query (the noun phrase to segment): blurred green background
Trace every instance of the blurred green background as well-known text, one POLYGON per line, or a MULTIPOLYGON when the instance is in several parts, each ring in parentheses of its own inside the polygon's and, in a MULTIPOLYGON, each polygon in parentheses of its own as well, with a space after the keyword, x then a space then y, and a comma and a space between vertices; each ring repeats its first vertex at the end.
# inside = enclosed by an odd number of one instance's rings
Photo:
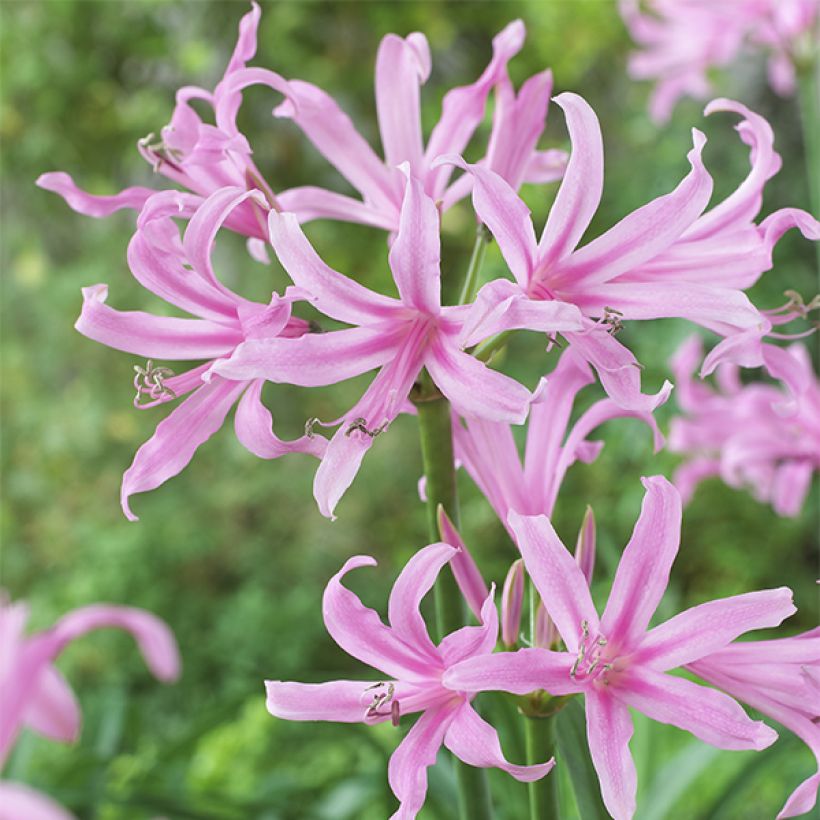
MULTIPOLYGON (((67 609, 100 600, 146 607, 166 619, 178 636, 185 669, 179 684, 164 688, 149 677, 128 638, 115 632, 90 635, 69 648, 59 663, 82 701, 86 725, 74 749, 24 735, 5 773, 51 794, 82 818, 384 818, 395 808, 384 776, 397 729, 278 722, 264 712, 263 679, 317 680, 371 676, 336 647, 324 631, 319 604, 324 584, 349 555, 363 552, 377 556, 379 568, 359 571, 350 582, 369 604, 383 609, 390 583, 406 559, 426 541, 424 512, 415 492, 421 467, 413 418, 402 418, 376 443, 333 524, 319 516, 310 493, 314 463, 298 457, 268 464, 245 452, 228 425, 199 451, 184 474, 133 503, 141 522, 127 523, 118 506, 119 476, 165 411, 132 409, 133 358, 93 343, 73 331, 82 285, 109 282, 111 304, 122 309, 164 310, 129 275, 124 256, 134 217, 127 212, 99 221, 75 214, 56 196, 33 187, 43 171, 66 170, 93 192, 110 193, 132 184, 163 185, 135 152, 136 140, 168 122, 176 87, 190 83, 213 87, 230 56, 244 2, 2 2, 2 338, 3 412, 2 586, 32 603, 32 627, 44 628, 67 609)), ((491 36, 516 16, 527 21, 527 46, 510 67, 516 82, 549 65, 558 91, 573 90, 587 97, 602 121, 607 163, 604 199, 588 235, 592 237, 650 198, 671 189, 685 172, 691 125, 706 130, 717 195, 727 193, 745 174, 749 162, 728 114, 703 120, 700 104, 684 100, 668 127, 654 128, 645 114, 648 85, 629 82, 624 67, 630 43, 612 2, 264 2, 257 64, 324 86, 377 145, 371 70, 381 35, 423 30, 431 42, 435 69, 422 97, 426 130, 435 122, 445 89, 473 80, 487 62, 491 36)), ((712 481, 702 487, 685 513, 683 544, 659 617, 713 597, 786 584, 794 588, 800 612, 785 628, 791 632, 817 624, 817 494, 796 520, 783 520, 748 496, 712 481)), ((787 734, 764 754, 716 752, 679 731, 639 721, 633 744, 640 778, 640 818, 764 818, 774 816, 791 789, 814 769, 810 753, 787 734)), ((570 542, 589 501, 599 521, 599 594, 603 596, 640 506, 640 475, 672 472, 675 456, 651 454, 648 433, 635 421, 614 421, 601 430, 606 446, 597 464, 571 470, 555 514, 557 530, 570 542)), ((769 185, 763 212, 787 205, 808 207, 796 101, 776 99, 765 86, 763 62, 750 59, 717 78, 716 92, 740 99, 772 120, 785 168, 769 185)), ((342 182, 289 123, 270 118, 274 95, 252 88, 240 116, 265 177, 277 188, 310 181, 343 191, 342 182)), ((345 225, 315 224, 307 231, 328 263, 379 288, 387 286, 386 245, 380 232, 345 225)), ((269 385, 265 393, 281 435, 297 435, 307 417, 334 418, 358 396, 366 379, 316 392, 269 385)), ((498 521, 466 477, 462 477, 464 534, 488 578, 501 583, 514 551, 498 521)), ((786 287, 813 293, 813 248, 790 234, 752 296, 761 307, 777 306, 786 287)), ((645 365, 645 389, 657 389, 667 373, 665 361, 691 328, 673 321, 628 326, 622 337, 645 365)), ((283 281, 282 272, 250 261, 236 236, 218 242, 217 271, 241 293, 262 298, 283 281)), ((444 225, 444 280, 462 276, 473 235, 467 206, 448 215, 444 225)), ((551 364, 535 336, 516 341, 502 366, 531 383, 551 364)), ((454 818, 452 774, 442 754, 422 817, 454 818)), ((526 787, 492 771, 499 818, 524 817, 526 787)), ((551 187, 524 191, 539 224, 555 191, 551 187)), ((567 146, 562 117, 553 108, 544 146, 567 146)), ((503 738, 511 757, 521 758, 513 719, 503 738)), ((484 268, 489 276, 502 270, 495 247, 484 268)), ((601 396, 592 386, 581 405, 601 396)), ((673 403, 659 413, 665 428, 673 403)))

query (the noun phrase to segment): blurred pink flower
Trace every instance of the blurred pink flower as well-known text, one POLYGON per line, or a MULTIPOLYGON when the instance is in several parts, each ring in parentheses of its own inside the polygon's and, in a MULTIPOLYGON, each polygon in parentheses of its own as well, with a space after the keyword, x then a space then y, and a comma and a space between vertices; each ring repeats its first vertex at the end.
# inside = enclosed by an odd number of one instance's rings
POLYGON ((23 784, 0 780, 0 820, 74 820, 74 816, 58 804, 41 793, 23 784))
MULTIPOLYGON (((790 638, 735 643, 686 666, 697 675, 791 730, 807 744, 820 766, 820 634, 820 627, 790 638)), ((820 776, 819 770, 795 789, 778 815, 778 820, 811 812, 816 803, 820 776)))
POLYGON ((669 439, 670 450, 684 454, 688 459, 675 473, 674 480, 684 500, 688 502, 701 480, 717 475, 734 488, 749 487, 758 500, 769 503, 780 516, 798 515, 809 490, 813 473, 820 468, 820 387, 806 348, 796 344, 786 349, 767 344, 760 345, 761 354, 771 373, 782 379, 789 388, 788 392, 775 385, 760 383, 743 385, 736 365, 724 362, 717 370, 717 389, 692 377, 704 355, 700 339, 695 335, 682 344, 671 362, 677 385, 677 402, 685 414, 672 420, 669 439))
POLYGON ((422 548, 407 564, 394 584, 389 601, 389 626, 385 626, 376 612, 363 606, 359 598, 340 583, 350 569, 377 564, 367 555, 350 558, 327 586, 323 602, 323 614, 327 630, 338 645, 350 655, 386 674, 386 679, 374 681, 337 681, 319 684, 266 681, 269 713, 282 719, 378 723, 389 719, 397 726, 403 714, 423 713, 392 755, 388 772, 390 786, 401 804, 393 818, 414 819, 424 803, 427 786, 426 768, 433 764, 442 744, 467 764, 479 767, 499 767, 521 781, 533 781, 548 774, 555 761, 525 767, 506 762, 496 732, 469 704, 475 695, 443 685, 442 678, 450 667, 466 659, 486 656, 494 650, 498 634, 498 620, 491 590, 481 609, 481 626, 466 626, 448 635, 436 646, 431 640, 418 606, 443 568, 458 552, 453 547, 439 543, 422 548))
POLYGON ((638 522, 622 556, 603 616, 599 619, 582 570, 559 539, 546 516, 523 516, 511 512, 510 522, 529 573, 567 649, 561 653, 535 648, 470 658, 449 668, 442 679, 445 685, 465 692, 500 690, 523 694, 542 689, 554 695, 584 693, 589 745, 607 809, 616 820, 632 817, 635 810, 636 772, 628 746, 633 730, 629 706, 657 721, 678 726, 706 742, 724 749, 765 749, 778 735, 760 722, 750 720, 732 697, 666 673, 717 651, 748 630, 774 626, 796 611, 786 588, 739 595, 698 605, 651 629, 646 630, 666 588, 680 539, 681 509, 679 494, 669 482, 659 476, 643 479, 646 493, 638 522))
POLYGON ((136 407, 152 407, 191 394, 158 425, 155 434, 140 447, 123 478, 120 500, 126 517, 136 520, 128 505, 130 495, 156 488, 185 468, 199 446, 221 427, 229 410, 239 401, 234 425, 238 439, 250 451, 261 458, 275 458, 290 452, 304 452, 320 458, 326 442, 323 438, 305 436, 293 441, 282 441, 273 434, 271 414, 261 401, 262 379, 235 381, 216 376, 202 383, 209 361, 177 376, 166 367, 154 367, 153 360, 211 360, 230 354, 243 340, 283 336, 300 336, 309 330, 308 322, 291 316, 291 302, 303 296, 291 288, 281 297, 274 293, 268 305, 248 301, 222 285, 212 268, 211 253, 217 232, 236 209, 261 197, 260 192, 228 187, 215 192, 201 204, 189 222, 181 242, 175 218, 186 195, 171 191, 157 194, 148 201, 140 214, 137 230, 128 247, 128 260, 132 273, 142 285, 172 305, 199 317, 195 319, 160 316, 138 311, 120 312, 106 305, 107 285, 98 285, 83 289, 84 303, 76 328, 85 336, 119 350, 148 357, 147 367, 135 367, 136 407))
MULTIPOLYGON (((397 236, 390 250, 389 261, 400 299, 379 295, 323 264, 292 215, 270 212, 270 237, 278 259, 299 289, 311 295, 314 307, 331 318, 357 327, 294 338, 251 339, 237 346, 231 357, 215 362, 210 372, 231 379, 264 379, 311 387, 335 383, 380 367, 378 374, 358 403, 348 413, 330 424, 341 424, 331 440, 315 477, 314 492, 322 514, 331 517, 338 501, 354 479, 365 453, 403 408, 419 374, 425 367, 436 385, 461 415, 521 424, 525 419, 533 396, 526 388, 459 349, 465 307, 442 307, 440 299, 440 250, 439 215, 435 205, 405 164, 403 171, 408 175, 397 236)), ((551 306, 552 326, 564 329, 581 327, 575 307, 556 303, 551 306)))
POLYGON ((633 79, 658 81, 650 99, 650 114, 656 122, 666 121, 680 98, 686 95, 700 99, 708 96, 711 89, 707 74, 713 68, 725 68, 735 61, 744 47, 762 48, 769 53, 769 83, 781 95, 791 95, 795 88, 795 59, 812 47, 820 10, 819 0, 661 0, 620 0, 620 10, 629 32, 641 50, 633 54, 629 62, 629 72, 633 79))

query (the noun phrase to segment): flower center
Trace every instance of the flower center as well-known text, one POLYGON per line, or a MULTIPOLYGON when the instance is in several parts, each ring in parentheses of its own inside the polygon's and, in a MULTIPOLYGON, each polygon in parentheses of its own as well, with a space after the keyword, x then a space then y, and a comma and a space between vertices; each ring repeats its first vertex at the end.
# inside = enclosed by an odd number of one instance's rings
POLYGON ((365 706, 364 722, 376 722, 380 718, 389 716, 393 725, 397 727, 400 717, 400 702, 394 698, 395 692, 395 684, 388 682, 379 682, 366 688, 363 692, 362 701, 365 706))
POLYGON ((598 633, 591 635, 588 621, 582 620, 581 625, 582 634, 577 657, 570 671, 570 675, 573 680, 580 681, 588 680, 593 681, 600 679, 605 685, 609 685, 608 673, 613 667, 613 663, 607 656, 606 651, 608 643, 606 637, 598 633))

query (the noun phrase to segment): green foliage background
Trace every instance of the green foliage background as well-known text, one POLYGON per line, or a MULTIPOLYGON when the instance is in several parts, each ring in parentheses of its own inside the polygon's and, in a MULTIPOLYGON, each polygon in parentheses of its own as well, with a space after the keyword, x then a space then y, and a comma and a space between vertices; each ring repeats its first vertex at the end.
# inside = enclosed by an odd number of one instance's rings
MULTIPOLYGON (((159 311, 164 307, 130 278, 124 256, 134 219, 128 212, 100 221, 73 214, 59 198, 32 185, 41 171, 68 170, 83 187, 106 194, 132 184, 161 185, 134 150, 136 140, 168 122, 175 88, 190 83, 213 87, 228 60, 245 2, 6 2, 2 4, 3 396, 2 585, 32 605, 32 627, 43 628, 70 608, 101 600, 146 607, 166 619, 178 637, 186 667, 179 685, 164 688, 148 676, 128 638, 116 632, 89 636, 68 649, 59 663, 82 701, 86 726, 74 749, 24 735, 4 775, 43 788, 83 818, 384 818, 395 808, 385 778, 386 760, 399 738, 394 728, 281 723, 264 712, 263 679, 319 680, 370 675, 336 648, 321 625, 320 598, 324 583, 351 553, 374 554, 380 567, 359 572, 352 583, 369 604, 383 608, 392 577, 425 539, 424 513, 415 491, 420 465, 413 418, 402 418, 378 440, 333 524, 320 517, 311 498, 312 465, 305 457, 267 463, 244 452, 228 426, 206 444, 183 475, 133 503, 141 522, 127 523, 118 509, 118 480, 136 450, 165 411, 132 409, 132 358, 95 344, 73 331, 82 285, 109 282, 113 306, 159 311)), ((747 157, 726 114, 704 121, 699 105, 685 100, 665 128, 653 127, 644 113, 648 88, 625 77, 629 41, 611 0, 516 2, 265 2, 256 63, 318 84, 331 92, 376 145, 371 69, 381 35, 423 30, 431 41, 435 67, 422 102, 427 129, 435 122, 444 90, 475 78, 488 60, 490 37, 515 16, 527 21, 528 43, 511 66, 516 81, 550 65, 558 90, 575 90, 589 99, 602 121, 607 161, 606 193, 588 236, 595 235, 650 198, 671 189, 685 172, 691 125, 710 137, 705 159, 724 195, 746 173, 747 157)), ((801 612, 786 626, 791 632, 817 624, 817 495, 796 520, 782 520, 749 496, 712 481, 703 486, 686 512, 682 548, 660 616, 713 597, 786 584, 794 588, 801 612)), ((766 753, 718 753, 678 731, 639 720, 633 745, 639 769, 641 818, 772 818, 791 789, 812 770, 811 755, 788 734, 766 753)), ((556 528, 571 541, 588 501, 599 520, 599 593, 602 597, 640 506, 640 475, 672 472, 674 456, 651 456, 648 435, 637 422, 617 421, 602 428, 606 446, 597 464, 573 468, 556 511, 556 528)), ((718 78, 717 93, 737 97, 772 120, 785 167, 766 193, 765 212, 787 205, 809 207, 796 101, 776 99, 765 86, 761 61, 750 58, 718 78)), ((260 167, 276 188, 313 181, 343 191, 343 183, 289 123, 270 118, 273 94, 253 88, 241 113, 260 167)), ((315 224, 307 230, 328 263, 380 289, 389 288, 383 234, 347 225, 315 224)), ((362 381, 309 392, 280 386, 265 392, 281 434, 297 434, 308 417, 334 418, 361 393, 362 381)), ((489 578, 501 582, 514 550, 486 504, 463 476, 464 534, 489 578)), ((811 295, 814 257, 808 243, 789 235, 777 250, 776 265, 752 294, 760 306, 776 306, 789 286, 811 295)), ((672 321, 628 326, 623 336, 646 366, 645 386, 656 390, 666 374, 666 359, 691 328, 672 321)), ((263 298, 284 281, 282 271, 252 262, 235 236, 217 246, 220 275, 245 295, 263 298)), ((455 287, 466 266, 472 234, 467 207, 449 214, 444 225, 444 281, 455 287)), ((546 369, 540 342, 533 337, 516 341, 502 366, 531 384, 546 369)), ((453 780, 443 756, 433 774, 425 818, 454 818, 453 780)), ((524 817, 525 787, 492 772, 499 818, 524 817)), ((506 728, 503 738, 511 756, 522 759, 514 716, 503 700, 484 699, 506 728)), ((538 220, 545 216, 554 190, 525 190, 538 220)), ((545 145, 566 144, 562 118, 553 108, 545 145)), ((493 247, 485 271, 499 273, 502 260, 493 247)))

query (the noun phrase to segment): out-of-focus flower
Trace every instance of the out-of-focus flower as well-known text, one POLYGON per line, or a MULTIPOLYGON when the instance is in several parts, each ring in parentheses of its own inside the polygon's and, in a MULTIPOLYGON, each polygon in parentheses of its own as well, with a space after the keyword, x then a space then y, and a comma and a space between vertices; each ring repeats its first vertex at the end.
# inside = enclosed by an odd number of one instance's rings
MULTIPOLYGON (((77 609, 65 615, 49 629, 28 636, 24 634, 29 612, 28 606, 20 602, 11 604, 4 597, 0 602, 0 762, 2 768, 23 726, 53 740, 66 743, 74 742, 79 735, 81 720, 80 708, 73 691, 53 663, 68 643, 90 631, 103 628, 120 628, 132 634, 149 669, 161 681, 172 682, 178 677, 180 669, 179 653, 172 633, 164 622, 144 610, 115 605, 97 604, 77 609)), ((71 816, 50 800, 19 784, 4 782, 0 784, 0 817, 12 820, 28 819, 63 820, 71 816)))
POLYGON ((107 285, 84 288, 84 305, 76 326, 85 336, 119 350, 148 357, 148 365, 135 367, 136 407, 152 407, 191 394, 158 425, 155 434, 141 446, 123 477, 120 500, 127 518, 136 519, 129 506, 130 495, 156 488, 185 468, 199 446, 221 427, 230 408, 239 401, 235 422, 236 436, 247 449, 261 458, 274 458, 295 451, 321 457, 326 443, 325 438, 304 436, 294 441, 281 441, 271 431, 271 415, 261 401, 262 379, 233 380, 216 376, 202 383, 209 361, 177 376, 167 367, 154 365, 153 359, 168 361, 209 360, 229 355, 244 340, 281 336, 294 337, 308 333, 308 322, 291 316, 291 302, 302 297, 296 289, 289 289, 282 298, 275 293, 268 305, 251 302, 228 289, 218 280, 211 262, 211 249, 219 229, 236 209, 261 197, 261 192, 227 187, 212 194, 196 211, 181 238, 173 218, 180 214, 180 199, 187 195, 164 191, 149 200, 140 215, 137 230, 128 248, 128 260, 132 273, 142 285, 172 305, 199 317, 195 319, 160 316, 137 311, 121 312, 106 305, 107 285))
POLYGON ((687 460, 676 472, 674 480, 684 500, 688 502, 701 480, 718 475, 729 485, 736 488, 749 487, 758 500, 769 503, 780 516, 794 516, 799 513, 809 489, 813 473, 820 468, 820 389, 807 349, 797 344, 785 349, 766 344, 761 348, 769 369, 786 381, 788 392, 775 385, 760 383, 743 385, 736 365, 724 362, 717 370, 717 389, 692 377, 703 357, 702 343, 696 335, 684 342, 673 357, 672 366, 678 387, 677 400, 685 415, 673 419, 670 430, 669 448, 685 455, 687 460))
POLYGON ((795 88, 795 61, 815 47, 820 8, 817 0, 653 0, 619 0, 621 13, 632 37, 641 49, 632 55, 629 62, 629 73, 635 79, 657 81, 650 102, 650 114, 656 122, 666 121, 680 98, 686 96, 702 99, 709 95, 711 88, 707 75, 711 68, 724 68, 733 63, 744 47, 764 49, 769 53, 768 73, 771 86, 781 95, 791 95, 795 88))
POLYGON ((599 619, 583 572, 560 540, 546 516, 524 516, 509 514, 526 567, 567 649, 561 653, 535 648, 470 658, 448 669, 443 678, 444 685, 463 691, 503 690, 522 695, 542 689, 554 695, 581 693, 585 695, 588 741, 607 809, 616 820, 633 817, 636 797, 636 772, 628 746, 633 730, 629 706, 656 720, 682 728, 704 741, 723 749, 763 749, 775 741, 777 734, 759 721, 751 721, 736 702, 725 694, 665 673, 718 651, 749 630, 775 626, 796 611, 787 588, 750 593, 701 604, 652 629, 646 630, 668 584, 670 570, 679 546, 681 520, 680 496, 671 484, 660 476, 644 479, 646 492, 641 513, 618 567, 607 606, 599 619))
MULTIPOLYGON (((820 765, 820 632, 818 628, 790 638, 735 643, 688 665, 689 669, 702 678, 790 729, 807 744, 820 765)), ((819 770, 795 789, 778 815, 778 820, 811 812, 816 803, 820 776, 819 770)))
MULTIPOLYGON (((465 307, 441 307, 439 215, 435 205, 406 165, 402 168, 408 176, 398 232, 388 258, 400 299, 379 295, 326 266, 314 251, 293 215, 270 213, 270 239, 277 256, 295 284, 312 297, 314 306, 327 316, 358 327, 295 338, 251 339, 239 345, 230 357, 215 363, 212 372, 230 379, 264 379, 305 386, 319 386, 338 382, 379 367, 380 371, 359 402, 337 422, 341 424, 328 445, 314 483, 314 493, 322 513, 332 517, 337 502, 353 480, 366 452, 402 409, 423 367, 460 415, 521 424, 525 420, 533 395, 519 383, 493 370, 458 348, 465 307)), ((580 328, 580 317, 573 305, 551 304, 551 328, 580 328)))
POLYGON ((331 636, 345 652, 385 674, 387 679, 372 681, 339 681, 317 684, 267 681, 267 708, 274 716, 287 719, 377 723, 391 720, 396 726, 404 714, 423 713, 391 757, 388 771, 390 786, 402 805, 393 817, 408 820, 415 817, 424 803, 427 786, 426 768, 433 764, 442 744, 463 761, 475 767, 499 767, 520 781, 532 781, 546 775, 555 763, 551 760, 539 765, 519 766, 505 761, 496 731, 470 706, 474 695, 442 684, 446 670, 462 660, 491 654, 497 641, 498 620, 491 590, 481 609, 481 626, 466 626, 448 635, 436 646, 431 640, 418 606, 442 569, 458 551, 447 544, 433 544, 419 551, 406 566, 394 584, 389 601, 389 627, 340 582, 347 572, 358 567, 375 565, 375 560, 367 556, 352 557, 328 584, 323 601, 324 622, 331 636))

